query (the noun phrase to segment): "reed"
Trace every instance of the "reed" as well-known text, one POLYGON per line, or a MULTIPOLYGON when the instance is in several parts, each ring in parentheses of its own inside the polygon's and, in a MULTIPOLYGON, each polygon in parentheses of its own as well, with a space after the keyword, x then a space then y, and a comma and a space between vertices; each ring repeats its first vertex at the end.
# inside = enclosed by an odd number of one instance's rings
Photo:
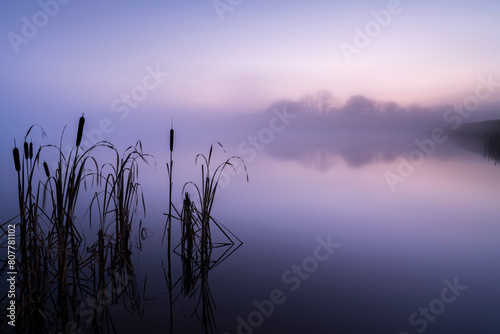
MULTIPOLYGON (((110 142, 100 142, 88 148, 84 148, 82 141, 86 121, 83 114, 79 120, 77 133, 73 148, 65 155, 62 146, 65 129, 62 133, 59 145, 38 146, 31 136, 32 130, 39 127, 31 126, 19 148, 14 140, 13 156, 14 168, 17 176, 19 215, 13 219, 19 222, 20 239, 18 264, 20 277, 18 302, 19 310, 17 331, 22 332, 37 333, 65 331, 65 326, 72 321, 84 330, 113 331, 113 323, 107 305, 122 299, 126 308, 138 313, 142 312, 142 304, 131 257, 133 247, 142 248, 132 243, 132 231, 137 228, 142 239, 147 238, 147 231, 143 226, 139 214, 146 216, 145 198, 139 181, 139 166, 141 161, 147 164, 152 156, 144 153, 140 141, 126 149, 122 155, 110 142), (84 233, 79 224, 78 214, 82 207, 81 195, 89 186, 97 190, 87 210, 90 224, 97 215, 100 225, 88 248, 84 233), (110 151, 113 161, 100 165, 93 153, 99 147, 110 151), (87 319, 81 315, 82 301, 92 297, 94 301, 91 317, 87 319), (120 292, 117 286, 114 272, 123 272, 130 278, 120 292), (48 150, 57 157, 54 167, 41 158, 48 150), (102 293, 112 288, 111 296, 102 293), (92 214, 97 206, 98 215, 92 214)), ((236 172, 235 161, 242 162, 248 182, 247 168, 241 158, 233 156, 213 168, 213 152, 215 146, 224 147, 218 142, 211 145, 208 155, 197 154, 195 164, 201 163, 201 183, 187 182, 182 189, 182 208, 179 212, 173 203, 173 159, 175 134, 172 121, 169 137, 170 158, 167 167, 169 182, 169 205, 162 243, 167 233, 168 253, 168 270, 167 281, 170 292, 176 285, 172 279, 171 253, 181 246, 182 268, 182 294, 190 298, 198 294, 195 316, 209 320, 202 325, 203 331, 210 332, 215 330, 213 311, 215 307, 208 284, 208 273, 235 251, 235 235, 211 216, 221 176, 227 167, 236 172), (172 240, 173 221, 179 221, 182 233, 181 242, 172 240), (213 240, 213 229, 219 229, 227 239, 223 244, 213 240), (213 256, 213 248, 228 246, 221 256, 213 256), (190 186, 195 189, 196 204, 187 191, 190 186)), ((11 221, 0 225, 0 233, 6 234, 5 225, 11 221)), ((172 307, 170 313, 171 321, 170 328, 173 332, 172 307)), ((170 293, 170 304, 175 301, 170 293)), ((40 128, 44 138, 46 133, 40 128)), ((1 267, 6 268, 5 260, 1 267)))
POLYGON ((85 150, 80 147, 84 129, 85 119, 83 114, 79 121, 76 145, 67 156, 63 153, 62 146, 63 133, 60 146, 46 145, 50 148, 55 148, 58 156, 57 167, 52 177, 48 169, 48 165, 44 162, 44 168, 47 179, 44 188, 49 197, 52 210, 49 217, 53 227, 51 234, 51 241, 56 247, 56 262, 58 285, 58 295, 60 303, 64 303, 69 288, 80 284, 80 261, 81 257, 80 250, 83 240, 80 232, 75 223, 75 215, 80 193, 86 182, 87 178, 93 178, 99 170, 98 164, 92 155, 92 151, 98 147, 108 146, 105 142, 100 142, 85 150))
MULTIPOLYGON (((172 208, 174 208, 172 201, 173 175, 173 160, 174 140, 174 136, 173 121, 172 119, 169 139, 169 146, 170 150, 169 161, 166 165, 169 179, 169 203, 167 220, 163 234, 162 241, 162 245, 164 240, 166 230, 167 230, 168 236, 167 244, 168 249, 167 253, 168 259, 168 271, 166 275, 167 281, 168 290, 171 292, 173 288, 172 276, 171 255, 171 250, 172 246, 171 242, 172 226, 172 208)), ((170 311, 169 309, 170 325, 170 333, 173 333, 174 320, 173 315, 173 298, 172 293, 169 293, 170 311)))
MULTIPOLYGON (((236 174, 235 162, 239 161, 243 165, 248 183, 248 174, 246 166, 243 160, 236 156, 232 156, 220 164, 216 168, 212 169, 214 147, 217 143, 225 153, 224 146, 217 142, 211 145, 208 155, 198 154, 195 159, 195 165, 201 160, 201 185, 191 182, 185 183, 182 190, 183 197, 181 213, 177 210, 171 199, 172 180, 172 154, 167 167, 170 182, 169 191, 169 211, 165 231, 168 231, 168 267, 165 274, 170 297, 170 332, 173 333, 173 317, 172 312, 174 303, 180 296, 196 299, 194 311, 189 316, 198 318, 201 322, 202 332, 207 333, 217 332, 215 320, 215 302, 208 283, 208 275, 210 271, 224 261, 242 245, 241 241, 228 229, 212 217, 212 210, 217 192, 220 179, 226 168, 231 168, 236 174), (173 248, 173 252, 181 257, 182 265, 182 275, 173 285, 170 247, 171 243, 171 228, 173 218, 181 223, 181 241, 173 248), (215 242, 212 237, 212 228, 218 229, 226 238, 225 242, 215 242), (186 189, 191 185, 197 194, 198 206, 192 200, 186 189), (173 298, 173 290, 179 281, 182 285, 178 297, 173 298), (214 248, 226 249, 218 256, 213 257, 214 248), (236 248, 234 238, 240 242, 236 248)), ((173 141, 173 130, 171 130, 171 144, 173 141)), ((172 144, 170 149, 172 153, 172 144)))
POLYGON ((76 147, 78 147, 80 146, 83 135, 83 131, 85 122, 85 120, 83 113, 79 121, 77 136, 76 143, 76 147))
POLYGON ((199 209, 194 205, 194 212, 199 220, 201 225, 201 247, 207 248, 212 248, 213 246, 211 235, 211 223, 214 223, 224 234, 227 238, 231 240, 229 236, 224 230, 221 225, 216 222, 212 217, 212 211, 220 179, 225 169, 230 168, 236 175, 237 173, 234 162, 240 162, 243 166, 247 182, 249 181, 247 168, 245 162, 239 156, 232 156, 228 158, 223 162, 217 166, 213 172, 211 168, 214 145, 216 144, 226 153, 224 148, 221 143, 215 142, 210 147, 208 155, 198 154, 195 160, 195 165, 201 160, 201 186, 191 181, 186 183, 183 188, 183 194, 188 186, 192 185, 198 195, 198 199, 199 209))
MULTIPOLYGON (((19 286, 18 307, 27 310, 25 316, 21 315, 19 320, 21 324, 25 323, 27 316, 31 315, 32 319, 29 329, 38 332, 37 327, 44 321, 39 312, 43 309, 43 301, 49 292, 43 284, 47 275, 45 269, 50 261, 43 247, 45 233, 41 228, 41 216, 43 212, 40 207, 39 196, 41 184, 36 182, 35 171, 40 158, 41 146, 36 153, 32 142, 28 143, 28 138, 35 126, 32 126, 25 135, 23 147, 23 160, 15 142, 13 152, 14 166, 17 176, 18 192, 17 190, 19 215, 20 245, 19 243, 20 255, 16 266, 20 272, 19 286)), ((46 133, 41 128, 43 137, 46 133)))
MULTIPOLYGON (((225 243, 218 246, 216 250, 222 250, 221 254, 214 256, 215 248, 201 247, 200 229, 201 225, 197 215, 193 214, 196 210, 193 203, 190 198, 188 193, 185 193, 181 215, 181 241, 174 249, 174 253, 180 257, 182 265, 182 275, 173 286, 169 285, 170 303, 170 307, 171 313, 174 306, 175 301, 182 297, 192 300, 193 309, 184 311, 189 318, 196 318, 201 324, 201 331, 204 333, 217 333, 217 329, 215 313, 216 309, 215 300, 210 288, 209 281, 209 275, 210 271, 222 263, 242 245, 237 246, 231 243, 225 243), (180 282, 180 290, 177 295, 173 298, 174 292, 173 288, 180 282)), ((165 269, 164 268, 165 277, 168 284, 169 280, 165 269)), ((173 323, 171 320, 171 333, 173 333, 173 323)), ((167 268, 168 272, 172 272, 172 268, 167 268)))
POLYGON ((171 244, 171 237, 172 217, 173 219, 172 213, 172 209, 175 208, 172 201, 173 177, 173 161, 174 139, 174 135, 173 122, 172 120, 169 139, 169 144, 170 154, 169 161, 166 165, 169 181, 169 204, 167 218, 167 222, 164 229, 162 240, 162 245, 167 231, 168 245, 168 254, 170 254, 171 244))
POLYGON ((15 166, 15 171, 19 173, 21 169, 20 160, 19 150, 16 146, 13 150, 13 154, 15 166))
POLYGON ((143 152, 141 141, 138 141, 135 146, 131 146, 126 149, 121 157, 119 153, 114 147, 111 147, 115 154, 115 164, 109 163, 102 166, 99 178, 104 181, 104 190, 102 194, 101 207, 101 216, 100 229, 106 231, 113 227, 114 250, 120 263, 128 268, 130 274, 134 270, 130 259, 131 247, 130 237, 133 223, 136 219, 140 207, 146 215, 146 209, 144 197, 140 183, 138 182, 139 174, 138 160, 148 164, 148 158, 152 158, 152 156, 143 152))
MULTIPOLYGON (((112 319, 105 305, 121 299, 139 313, 141 305, 137 284, 131 278, 118 296, 114 287, 111 301, 102 292, 115 284, 109 272, 125 270, 132 278, 133 266, 130 256, 130 231, 140 201, 145 212, 144 200, 138 179, 137 160, 147 158, 139 141, 135 147, 130 147, 120 159, 116 150, 109 142, 100 142, 86 150, 81 146, 85 123, 84 114, 79 121, 75 147, 66 155, 62 151, 63 131, 59 146, 51 145, 38 146, 29 138, 35 126, 30 127, 26 134, 20 151, 15 142, 13 151, 14 169, 17 174, 19 215, 0 225, 2 241, 7 233, 6 225, 16 221, 20 232, 19 256, 16 267, 19 281, 16 299, 18 311, 15 332, 24 333, 66 332, 68 323, 77 324, 79 328, 100 330, 106 326, 112 330, 112 319), (110 224, 98 230, 96 242, 90 248, 86 248, 83 234, 77 225, 77 208, 82 206, 80 196, 90 180, 92 187, 104 185, 104 190, 99 193, 107 194, 100 204, 104 215, 110 218, 110 224), (117 163, 109 164, 114 171, 105 177, 92 153, 99 147, 111 148, 117 155, 117 163), (82 318, 79 311, 82 301, 93 297, 95 301, 91 323, 82 318), (42 163, 41 153, 54 149, 58 158, 52 172, 46 160, 42 163), (132 299, 131 303, 126 302, 126 297, 132 299)), ((5 269, 8 261, 1 259, 0 266, 5 269)), ((7 329, 6 325, 2 324, 0 331, 7 329)), ((1 242, 0 247, 6 248, 6 243, 1 242)), ((42 137, 47 136, 41 127, 42 137)))

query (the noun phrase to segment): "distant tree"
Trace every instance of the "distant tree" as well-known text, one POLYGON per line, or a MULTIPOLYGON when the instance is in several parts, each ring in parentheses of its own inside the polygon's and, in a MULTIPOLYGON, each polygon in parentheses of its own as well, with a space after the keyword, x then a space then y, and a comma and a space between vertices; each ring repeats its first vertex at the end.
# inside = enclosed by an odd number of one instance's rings
POLYGON ((381 109, 381 111, 385 113, 390 114, 394 113, 400 110, 401 108, 399 104, 395 102, 391 101, 390 101, 382 104, 381 109))
POLYGON ((379 103, 362 95, 357 95, 355 96, 351 96, 344 105, 342 109, 343 113, 354 114, 364 114, 379 111, 380 107, 379 103))
POLYGON ((314 94, 308 93, 301 97, 299 101, 304 111, 308 113, 312 113, 325 114, 331 112, 338 104, 338 100, 331 91, 325 89, 319 91, 314 94))
POLYGON ((317 113, 316 105, 315 101, 315 97, 313 94, 309 93, 304 95, 299 99, 299 102, 304 112, 309 113, 317 113))
POLYGON ((335 105, 336 105, 338 101, 337 99, 333 94, 333 93, 328 90, 319 90, 315 95, 317 107, 319 111, 319 112, 324 114, 330 112, 335 105))

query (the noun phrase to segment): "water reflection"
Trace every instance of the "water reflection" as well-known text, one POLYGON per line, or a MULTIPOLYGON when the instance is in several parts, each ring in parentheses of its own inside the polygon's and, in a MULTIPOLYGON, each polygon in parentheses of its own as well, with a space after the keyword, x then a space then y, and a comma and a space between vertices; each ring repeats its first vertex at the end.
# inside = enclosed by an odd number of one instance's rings
POLYGON ((444 143, 440 143, 430 140, 430 135, 378 134, 324 135, 306 134, 299 137, 289 136, 285 139, 270 145, 267 152, 277 159, 297 161, 306 168, 311 168, 322 172, 330 170, 335 166, 342 163, 353 168, 360 168, 375 163, 390 163, 401 157, 407 159, 412 152, 419 151, 428 158, 439 159, 446 159, 463 156, 466 151, 481 154, 485 153, 488 159, 493 160, 498 159, 498 145, 495 141, 496 135, 489 135, 487 144, 476 138, 472 138, 458 134, 449 134, 444 143))
MULTIPOLYGON (((41 264, 41 270, 34 272, 33 268, 29 268, 27 273, 25 266, 20 266, 15 276, 16 280, 17 293, 15 323, 14 332, 21 333, 116 333, 114 318, 110 310, 110 306, 121 305, 131 314, 142 315, 144 307, 143 300, 136 278, 134 266, 129 255, 123 256, 122 253, 114 252, 110 244, 105 242, 106 237, 100 232, 98 241, 87 249, 86 253, 81 252, 81 266, 72 269, 64 276, 59 272, 55 271, 50 254, 44 254, 48 263, 41 264)), ((7 323, 2 323, 2 332, 7 332, 7 323)), ((7 314, 6 306, 2 309, 2 314, 7 314)), ((2 300, 8 300, 6 295, 2 300)))
POLYGON ((200 322, 202 333, 216 333, 217 329, 215 312, 216 308, 215 301, 210 288, 209 279, 209 272, 222 263, 243 244, 233 233, 219 222, 210 216, 207 223, 186 192, 181 213, 177 219, 181 224, 181 241, 171 250, 181 261, 181 273, 174 281, 172 278, 174 269, 170 252, 166 265, 162 260, 162 265, 168 289, 170 304, 170 333, 174 333, 174 320, 173 311, 181 301, 193 301, 191 309, 184 314, 190 319, 196 319, 200 322))
POLYGON ((499 128, 498 122, 489 120, 497 114, 482 111, 471 116, 467 121, 453 122, 442 115, 450 115, 451 106, 441 106, 433 108, 399 108, 392 103, 380 104, 361 96, 357 96, 350 99, 343 108, 326 112, 312 111, 303 102, 279 101, 271 105, 266 112, 254 117, 255 124, 248 122, 240 126, 240 133, 251 133, 240 145, 239 149, 248 160, 255 152, 264 150, 279 159, 297 161, 307 167, 321 171, 325 171, 342 162, 351 167, 356 168, 379 162, 392 162, 401 156, 407 158, 415 149, 428 153, 423 145, 431 146, 431 153, 426 155, 436 158, 446 158, 460 153, 460 148, 482 154, 484 134, 494 127, 499 128), (276 114, 284 123, 273 130, 276 114), (443 141, 433 139, 435 131, 442 132, 443 141), (254 130, 248 130, 252 125, 254 130))
POLYGON ((484 157, 489 161, 493 161, 496 165, 500 163, 500 132, 491 132, 493 133, 489 133, 485 136, 484 143, 484 157))
POLYGON ((301 139, 295 138, 290 138, 285 142, 278 143, 269 147, 269 151, 271 155, 279 159, 286 160, 294 160, 299 162, 306 167, 315 169, 321 171, 327 171, 337 164, 342 162, 351 167, 358 168, 376 162, 390 162, 395 160, 400 156, 407 155, 419 147, 413 142, 414 137, 399 135, 334 135, 329 137, 310 135, 301 139))

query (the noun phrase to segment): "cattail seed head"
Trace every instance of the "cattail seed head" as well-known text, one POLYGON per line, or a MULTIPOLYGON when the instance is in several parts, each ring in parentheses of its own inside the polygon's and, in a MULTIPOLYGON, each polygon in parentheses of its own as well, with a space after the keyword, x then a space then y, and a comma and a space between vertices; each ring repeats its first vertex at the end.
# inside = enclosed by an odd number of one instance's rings
POLYGON ((79 125, 78 129, 76 145, 78 147, 80 146, 83 135, 83 130, 85 122, 85 119, 83 113, 79 121, 79 125))
POLYGON ((173 152, 174 138, 174 131, 172 128, 170 131, 170 151, 173 152))
POLYGON ((24 156, 27 161, 29 157, 29 146, 27 142, 24 142, 24 156))
POLYGON ((30 160, 33 159, 33 143, 31 142, 29 146, 29 156, 30 160))
POLYGON ((17 172, 19 172, 21 168, 20 161, 20 155, 19 150, 17 147, 13 149, 13 155, 15 164, 15 168, 17 172))
POLYGON ((50 171, 47 163, 44 161, 43 165, 45 173, 48 178, 50 178, 50 171))

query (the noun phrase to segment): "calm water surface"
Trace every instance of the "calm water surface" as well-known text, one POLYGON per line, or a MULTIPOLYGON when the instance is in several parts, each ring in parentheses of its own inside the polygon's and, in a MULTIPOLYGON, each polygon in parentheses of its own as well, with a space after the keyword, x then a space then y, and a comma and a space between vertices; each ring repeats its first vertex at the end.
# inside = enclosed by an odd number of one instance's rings
MULTIPOLYGON (((500 325, 500 287, 500 228, 498 221, 500 194, 500 168, 484 160, 482 155, 448 145, 447 153, 441 148, 392 192, 383 175, 387 171, 396 171, 400 163, 397 159, 369 159, 364 163, 353 165, 344 155, 318 150, 303 154, 283 156, 270 149, 262 151, 248 164, 250 183, 246 183, 243 176, 233 177, 216 199, 215 216, 245 243, 225 261, 209 272, 208 282, 217 310, 213 313, 218 331, 222 333, 420 333, 493 333, 500 325), (329 254, 320 241, 335 244, 329 254)), ((138 257, 138 281, 147 280, 144 316, 129 316, 115 307, 119 332, 149 331, 166 332, 169 326, 169 306, 167 289, 160 263, 166 259, 165 247, 159 246, 163 225, 162 215, 166 207, 166 185, 156 182, 166 174, 160 168, 142 180, 149 208, 146 222, 153 236, 145 242, 144 250, 138 257)), ((178 298, 174 305, 174 330, 180 333, 201 332, 201 322, 190 316, 196 306, 197 298, 178 298)), ((177 157, 180 166, 193 166, 176 171, 180 179, 198 177, 191 155, 177 157)), ((181 276, 180 264, 175 261, 174 275, 181 276)))
MULTIPOLYGON (((500 326, 500 226, 498 222, 500 198, 500 168, 478 154, 447 143, 415 170, 411 176, 391 190, 384 176, 387 171, 396 172, 400 164, 396 156, 409 153, 398 144, 395 150, 379 150, 380 146, 364 150, 339 148, 332 144, 295 146, 277 142, 260 151, 247 165, 250 179, 248 184, 243 175, 231 177, 229 184, 217 194, 213 215, 243 241, 243 245, 209 272, 203 287, 213 298, 213 322, 220 333, 442 333, 495 333, 500 326)), ((165 155, 158 148, 157 166, 142 166, 141 179, 147 206, 147 214, 143 224, 149 231, 142 250, 133 251, 140 313, 130 305, 110 305, 110 311, 118 333, 168 333, 170 326, 170 299, 162 265, 167 261, 166 245, 160 245, 168 203, 167 176, 164 166, 165 155)), ((203 303, 199 303, 199 291, 190 298, 181 296, 174 300, 172 311, 174 333, 202 333, 203 303)), ((194 156, 204 149, 194 146, 175 155, 175 198, 179 207, 183 182, 191 179, 198 182, 199 170, 194 164, 194 156)), ((174 282, 183 275, 179 256, 174 254, 172 260, 174 282)), ((227 144, 228 154, 235 154, 238 142, 227 144)), ((173 238, 178 241, 181 233, 176 225, 173 238)), ((175 287, 172 296, 178 297, 181 283, 175 287)), ((225 240, 220 233, 213 236, 220 241, 225 240)), ((218 161, 228 156, 217 152, 218 161)), ((133 243, 140 243, 136 232, 133 243)))

